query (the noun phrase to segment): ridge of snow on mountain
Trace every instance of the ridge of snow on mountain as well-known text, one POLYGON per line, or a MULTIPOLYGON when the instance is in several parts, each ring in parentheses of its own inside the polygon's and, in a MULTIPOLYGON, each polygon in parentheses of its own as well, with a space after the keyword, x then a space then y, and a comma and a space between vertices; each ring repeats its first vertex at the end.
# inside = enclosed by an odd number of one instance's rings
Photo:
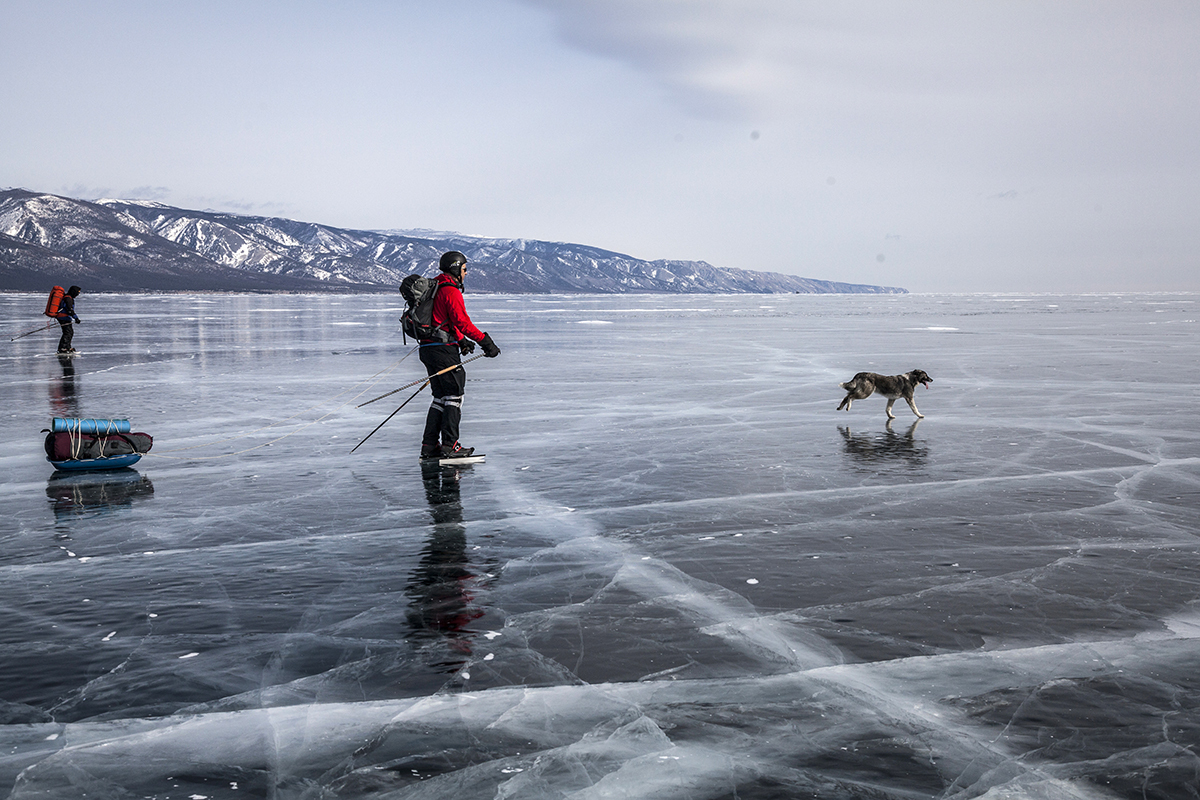
POLYGON ((0 191, 0 289, 39 290, 60 282, 87 283, 89 290, 371 291, 393 290, 408 273, 433 274, 440 254, 451 249, 464 251, 472 265, 471 291, 534 293, 904 293, 905 289, 833 282, 773 273, 716 267, 703 261, 645 260, 587 245, 520 239, 489 238, 415 229, 376 231, 346 229, 288 219, 182 209, 150 201, 105 199, 92 202, 18 189, 0 191))

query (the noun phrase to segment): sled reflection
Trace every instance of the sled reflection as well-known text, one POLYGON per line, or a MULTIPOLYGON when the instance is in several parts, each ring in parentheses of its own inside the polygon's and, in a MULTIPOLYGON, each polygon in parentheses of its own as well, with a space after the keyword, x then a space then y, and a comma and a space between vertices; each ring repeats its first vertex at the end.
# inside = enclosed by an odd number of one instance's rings
POLYGON ((49 385, 49 403, 52 417, 76 418, 80 417, 76 381, 76 370, 73 357, 59 354, 58 359, 61 366, 61 375, 51 378, 49 385))
POLYGON ((844 450, 851 459, 863 466, 878 466, 889 463, 901 462, 914 467, 924 466, 928 456, 928 448, 917 441, 914 435, 920 420, 916 420, 902 433, 896 433, 889 419, 883 432, 864 432, 854 433, 847 427, 839 426, 838 430, 844 438, 844 450))
POLYGON ((57 521, 66 521, 81 517, 107 513, 132 506, 135 500, 152 496, 154 490, 151 480, 134 469, 127 468, 108 472, 79 472, 55 471, 48 480, 46 493, 57 521))
MULTIPOLYGON (((466 546, 466 535, 459 489, 460 469, 432 465, 422 465, 424 488, 433 523, 432 532, 422 551, 422 557, 411 575, 405 591, 411 602, 407 617, 411 627, 410 638, 430 641, 443 640, 456 652, 466 656, 471 653, 471 636, 468 630, 470 622, 482 616, 484 611, 473 605, 470 587, 475 575, 469 568, 466 546)), ((463 659, 452 659, 444 665, 448 670, 458 669, 463 659)))

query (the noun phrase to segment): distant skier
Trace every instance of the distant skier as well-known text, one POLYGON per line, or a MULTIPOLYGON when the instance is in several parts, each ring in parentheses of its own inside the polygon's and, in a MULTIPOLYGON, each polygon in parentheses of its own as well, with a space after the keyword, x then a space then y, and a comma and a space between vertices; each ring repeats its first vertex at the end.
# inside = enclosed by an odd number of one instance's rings
MULTIPOLYGON (((459 251, 450 251, 442 254, 439 265, 442 274, 437 277, 438 287, 432 309, 432 322, 435 328, 445 333, 447 340, 433 339, 420 339, 420 358, 430 376, 461 362, 461 355, 472 353, 478 341, 485 357, 497 357, 501 352, 488 334, 479 330, 472 322, 467 314, 463 297, 463 282, 467 267, 467 258, 459 251)), ((458 458, 470 456, 474 449, 461 447, 458 440, 466 378, 465 370, 461 367, 431 378, 433 400, 428 412, 421 448, 421 459, 458 458)))
POLYGON ((73 354, 77 352, 72 346, 73 334, 73 324, 81 322, 76 314, 74 304, 75 299, 81 292, 81 288, 77 286, 71 286, 61 297, 58 303, 58 308, 53 317, 59 322, 62 331, 57 350, 58 354, 73 354))

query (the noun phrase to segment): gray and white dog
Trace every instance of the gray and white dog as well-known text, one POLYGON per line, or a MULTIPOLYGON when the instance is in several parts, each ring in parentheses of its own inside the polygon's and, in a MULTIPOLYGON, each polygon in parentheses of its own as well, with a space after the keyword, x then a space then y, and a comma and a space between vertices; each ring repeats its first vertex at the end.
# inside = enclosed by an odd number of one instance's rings
POLYGON ((859 372, 850 381, 838 384, 848 392, 836 410, 851 409, 852 401, 864 399, 877 392, 888 398, 886 412, 889 419, 896 419, 891 409, 897 399, 903 398, 918 418, 924 418, 915 405, 914 394, 916 385, 921 384, 927 388, 933 379, 923 370, 916 369, 907 373, 891 376, 886 376, 871 372, 859 372))

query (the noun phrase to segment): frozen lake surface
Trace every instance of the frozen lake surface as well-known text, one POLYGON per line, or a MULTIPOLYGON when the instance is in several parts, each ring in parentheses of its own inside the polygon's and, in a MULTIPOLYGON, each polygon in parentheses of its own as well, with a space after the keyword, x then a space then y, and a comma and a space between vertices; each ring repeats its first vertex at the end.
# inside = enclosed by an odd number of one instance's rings
MULTIPOLYGON (((0 793, 16 798, 664 798, 764 800, 768 798, 1195 798, 1200 780, 1200 296, 500 296, 467 294, 468 311, 504 354, 470 364, 461 440, 487 454, 484 465, 423 471, 416 459, 428 390, 353 454, 349 451, 414 390, 357 409, 355 405, 425 374, 397 331, 397 296, 80 296, 79 358, 58 360, 53 331, 5 344, 0 382, 0 502, 0 793), (41 450, 51 416, 127 417, 156 441, 133 471, 57 476, 41 450), (897 373, 920 367, 935 380, 917 393, 919 424, 901 400, 889 426, 879 396, 839 413, 840 383, 859 371, 897 373)), ((41 296, 0 295, 8 335, 37 326, 41 296)))

